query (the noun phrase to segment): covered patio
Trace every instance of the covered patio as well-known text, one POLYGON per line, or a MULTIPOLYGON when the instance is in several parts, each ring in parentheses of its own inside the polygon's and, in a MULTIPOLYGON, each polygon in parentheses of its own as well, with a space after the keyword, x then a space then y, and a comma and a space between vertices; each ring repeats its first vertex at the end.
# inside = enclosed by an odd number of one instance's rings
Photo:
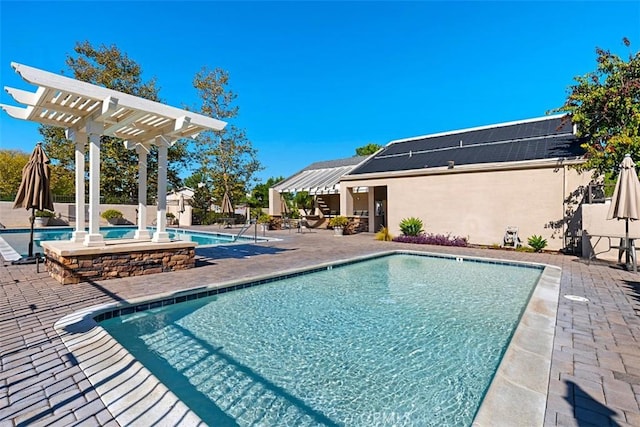
POLYGON ((338 215, 367 217, 368 208, 368 188, 364 187, 357 189, 359 193, 355 203, 351 203, 348 207, 341 204, 341 192, 345 190, 341 188, 340 179, 366 160, 367 156, 357 156, 349 158, 313 163, 285 180, 272 187, 269 191, 269 214, 275 216, 283 215, 284 202, 283 194, 294 194, 300 192, 306 192, 314 198, 314 207, 312 215, 322 218, 327 218, 338 215))
MULTIPOLYGON (((37 87, 35 92, 8 87, 4 88, 22 107, 0 104, 0 108, 14 118, 64 128, 68 139, 75 143, 75 228, 71 241, 49 242, 44 245, 48 270, 62 283, 75 283, 80 280, 87 279, 87 275, 75 274, 80 265, 76 255, 82 252, 86 264, 91 260, 92 266, 101 265, 105 254, 133 251, 140 252, 143 259, 158 258, 158 251, 163 254, 186 249, 191 260, 178 266, 168 264, 170 256, 162 256, 161 272, 193 265, 193 245, 187 249, 184 242, 172 242, 166 230, 168 148, 181 138, 195 138, 201 131, 222 130, 227 123, 206 116, 66 77, 25 65, 12 62, 12 67, 25 81, 37 87), (119 138, 128 149, 135 150, 138 155, 138 206, 137 229, 133 241, 122 241, 107 245, 99 229, 100 171, 100 149, 102 136, 119 138), (153 234, 147 229, 147 157, 153 145, 158 149, 157 227, 153 234), (85 145, 89 150, 89 228, 85 231, 85 145), (64 277, 57 276, 56 271, 65 271, 64 277)), ((117 274, 109 273, 115 277, 140 274, 136 271, 122 270, 117 274)), ((91 279, 108 278, 91 267, 91 279)))

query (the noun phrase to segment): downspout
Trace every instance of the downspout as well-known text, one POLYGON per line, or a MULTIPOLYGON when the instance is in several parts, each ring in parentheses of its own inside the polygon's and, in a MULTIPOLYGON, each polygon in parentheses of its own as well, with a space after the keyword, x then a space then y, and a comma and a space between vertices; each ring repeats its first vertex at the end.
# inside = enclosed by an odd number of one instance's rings
POLYGON ((562 216, 562 223, 563 249, 567 250, 567 216, 566 218, 567 212, 567 197, 566 192, 567 186, 567 166, 566 163, 563 167, 563 185, 562 216))

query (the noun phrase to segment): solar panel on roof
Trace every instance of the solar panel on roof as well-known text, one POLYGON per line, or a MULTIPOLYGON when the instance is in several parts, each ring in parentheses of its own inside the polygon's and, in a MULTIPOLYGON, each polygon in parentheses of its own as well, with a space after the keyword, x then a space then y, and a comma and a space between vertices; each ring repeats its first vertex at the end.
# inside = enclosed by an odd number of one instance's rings
POLYGON ((552 158, 572 158, 583 155, 584 151, 580 146, 580 142, 572 133, 572 125, 570 121, 563 123, 561 117, 554 117, 547 120, 541 120, 467 131, 455 132, 393 143, 373 158, 354 170, 351 174, 398 171, 446 166, 450 159, 457 165, 530 160, 552 158))

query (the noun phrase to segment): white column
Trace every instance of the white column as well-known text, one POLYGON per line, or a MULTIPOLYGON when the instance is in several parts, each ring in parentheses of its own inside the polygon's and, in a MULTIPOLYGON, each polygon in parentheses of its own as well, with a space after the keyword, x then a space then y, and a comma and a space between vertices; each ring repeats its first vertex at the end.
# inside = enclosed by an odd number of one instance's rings
POLYGON ((74 141, 75 145, 75 229, 70 240, 76 242, 83 242, 87 233, 85 229, 85 179, 84 175, 85 163, 85 144, 87 141, 87 136, 85 132, 79 132, 73 129, 67 129, 66 134, 67 139, 74 141))
POLYGON ((166 208, 167 186, 168 143, 167 139, 163 137, 159 137, 155 140, 158 147, 158 173, 157 204, 157 230, 153 235, 152 242, 166 242, 170 241, 168 233, 166 231, 166 208))
POLYGON ((147 214, 147 158, 148 152, 147 148, 140 144, 136 145, 136 151, 138 155, 138 169, 139 173, 138 180, 138 217, 137 219, 138 227, 133 238, 143 240, 147 240, 151 238, 151 234, 149 230, 147 230, 147 220, 146 222, 147 214))
POLYGON ((94 122, 89 122, 86 126, 89 137, 89 224, 89 233, 84 237, 84 246, 104 246, 103 236, 100 234, 99 227, 100 186, 100 140, 102 132, 101 126, 94 122))
POLYGON ((368 186, 368 191, 367 195, 368 199, 368 212, 369 216, 368 221, 369 232, 374 232, 380 231, 375 229, 375 217, 376 219, 375 210, 375 202, 374 193, 375 187, 371 186, 368 186))

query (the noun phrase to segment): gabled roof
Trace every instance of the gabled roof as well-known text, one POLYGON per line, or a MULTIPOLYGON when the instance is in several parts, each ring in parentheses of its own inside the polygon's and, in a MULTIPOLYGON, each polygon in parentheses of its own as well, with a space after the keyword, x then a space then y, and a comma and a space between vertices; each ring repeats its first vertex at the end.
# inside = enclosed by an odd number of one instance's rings
POLYGON ((455 166, 488 163, 514 162, 544 159, 573 159, 581 157, 584 153, 579 140, 573 133, 573 126, 569 120, 563 122, 561 115, 500 124, 442 133, 395 141, 390 143, 379 153, 352 171, 350 175, 411 170, 442 167, 448 166, 452 161, 455 166))
POLYGON ((318 162, 311 164, 289 178, 277 184, 272 188, 281 193, 294 193, 302 191, 307 191, 310 195, 323 194, 335 194, 339 193, 339 182, 342 177, 350 172, 367 158, 367 156, 356 156, 348 158, 318 162))

